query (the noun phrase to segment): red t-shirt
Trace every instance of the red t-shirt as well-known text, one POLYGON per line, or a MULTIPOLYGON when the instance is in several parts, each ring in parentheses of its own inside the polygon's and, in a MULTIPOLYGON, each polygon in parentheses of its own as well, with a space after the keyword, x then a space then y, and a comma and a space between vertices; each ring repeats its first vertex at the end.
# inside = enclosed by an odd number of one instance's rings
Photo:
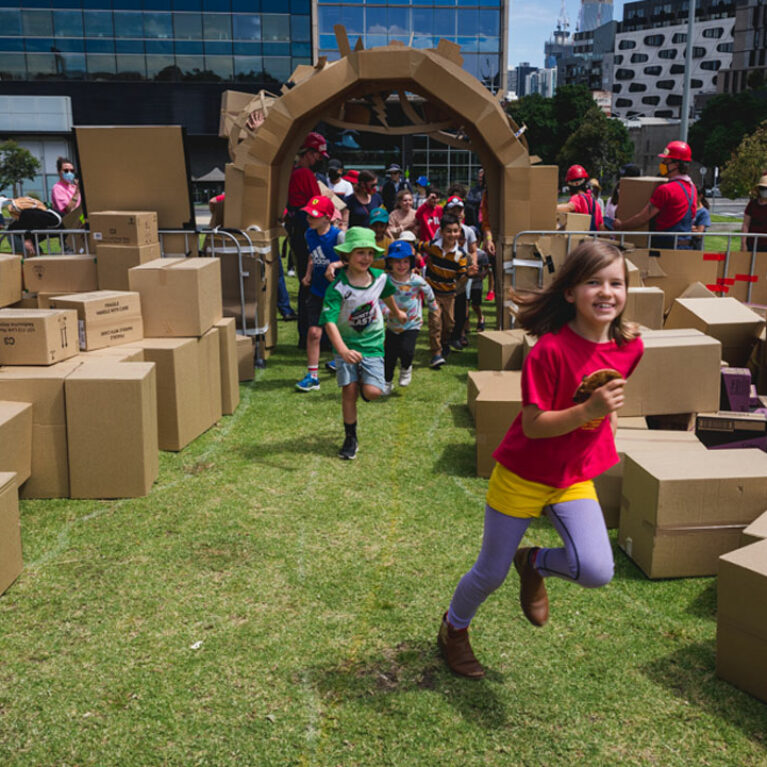
POLYGON ((416 211, 416 218, 419 228, 418 239, 427 242, 433 240, 439 230, 439 226, 443 211, 442 206, 438 205, 431 208, 424 202, 416 211))
MULTIPOLYGON (((757 200, 753 199, 749 201, 744 213, 750 217, 748 232, 758 234, 763 233, 767 234, 767 205, 760 205, 757 200)), ((759 238, 757 241, 757 251, 767 251, 767 238, 759 238)), ((747 238, 747 247, 749 251, 753 249, 753 240, 758 238, 747 238)))
MULTIPOLYGON (((643 344, 640 337, 620 346, 615 342, 595 343, 581 337, 566 325, 557 333, 544 334, 533 348, 524 363, 521 382, 523 407, 532 404, 544 411, 566 410, 574 405, 573 396, 584 377, 600 369, 615 368, 626 378, 633 372, 643 353, 643 344)), ((524 479, 561 488, 596 477, 618 461, 609 416, 594 420, 567 434, 556 437, 533 439, 524 436, 521 413, 516 418, 493 455, 497 462, 524 479)))
POLYGON ((288 199, 288 207, 304 207, 312 197, 320 196, 321 193, 319 185, 313 172, 309 168, 297 166, 293 168, 289 182, 288 199))
POLYGON ((691 226, 694 220, 697 207, 697 191, 691 182, 680 179, 676 181, 668 181, 664 184, 660 184, 651 195, 650 204, 656 207, 659 211, 655 219, 655 231, 665 231, 682 220, 685 214, 691 209, 692 213, 691 226), (691 196, 691 203, 689 203, 687 195, 691 196))
POLYGON ((574 206, 574 212, 589 215, 594 214, 595 230, 599 230, 603 223, 603 217, 601 209, 598 202, 591 194, 580 192, 572 196, 569 201, 574 206))

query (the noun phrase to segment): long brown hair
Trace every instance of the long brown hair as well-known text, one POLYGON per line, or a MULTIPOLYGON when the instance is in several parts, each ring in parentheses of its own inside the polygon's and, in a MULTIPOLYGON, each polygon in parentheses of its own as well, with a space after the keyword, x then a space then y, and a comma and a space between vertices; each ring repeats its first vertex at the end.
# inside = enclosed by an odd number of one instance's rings
MULTIPOLYGON (((520 327, 538 336, 551 332, 557 332, 566 324, 574 319, 576 311, 574 304, 566 300, 565 292, 588 280, 592 276, 618 259, 622 259, 625 284, 628 285, 628 270, 621 251, 613 245, 601 240, 589 240, 577 246, 567 258, 551 283, 544 290, 513 294, 513 299, 517 306, 515 316, 520 327)), ((634 339, 638 334, 637 324, 624 320, 622 311, 611 323, 609 337, 620 345, 634 339)))

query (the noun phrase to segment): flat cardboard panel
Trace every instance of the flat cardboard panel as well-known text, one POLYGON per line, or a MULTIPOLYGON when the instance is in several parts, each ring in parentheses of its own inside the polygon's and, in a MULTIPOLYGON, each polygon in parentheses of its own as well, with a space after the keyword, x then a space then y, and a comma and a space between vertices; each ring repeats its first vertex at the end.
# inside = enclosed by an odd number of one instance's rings
POLYGON ((255 375, 254 354, 254 346, 252 337, 238 334, 236 337, 236 344, 238 368, 238 382, 244 382, 253 380, 255 375))
POLYGON ((31 292, 39 292, 54 293, 59 292, 72 293, 89 291, 97 289, 97 277, 96 260, 94 256, 84 255, 75 256, 40 256, 23 260, 23 277, 25 289, 31 292))
POLYGON ((235 322, 233 318, 224 318, 215 324, 219 337, 221 376, 222 414, 227 415, 233 414, 239 403, 240 397, 239 392, 237 347, 235 322))
POLYGON ((718 603, 717 610, 718 620, 726 622, 762 640, 767 644, 767 541, 762 540, 747 546, 742 547, 725 554, 720 558, 717 587, 718 593, 718 603))
POLYGON ((761 515, 753 522, 744 529, 741 540, 741 544, 745 546, 762 540, 767 539, 767 511, 761 515))
POLYGON ((761 700, 767 703, 767 641, 746 632, 725 620, 719 619, 717 623, 717 636, 716 669, 717 676, 761 700))
POLYGON ((82 127, 77 125, 74 129, 78 153, 84 204, 88 211, 156 211, 158 227, 162 229, 194 228, 195 222, 190 185, 190 176, 186 154, 184 130, 179 126, 82 127))
POLYGON ((85 363, 70 375, 65 382, 70 488, 71 498, 121 498, 147 496, 159 472, 157 401, 155 365, 151 363, 126 363, 104 360, 85 363))
POLYGON ((75 356, 78 351, 77 328, 77 313, 71 310, 17 309, 0 309, 0 364, 11 365, 50 365, 75 356))
POLYGON ((628 287, 627 298, 624 314, 625 319, 638 323, 650 329, 659 329, 663 327, 664 294, 660 288, 648 287, 628 287))
POLYGON ((96 255, 99 290, 129 290, 129 280, 128 273, 129 269, 159 258, 163 255, 159 243, 137 246, 111 245, 99 244, 96 255))
POLYGON ((8 306, 21 300, 22 296, 22 260, 20 256, 8 254, 0 254, 0 307, 8 306))
POLYGON ((767 304, 767 252, 757 252, 753 258, 751 252, 737 251, 732 251, 727 260, 723 259, 717 262, 719 269, 717 291, 722 295, 740 300, 762 305, 767 304))
POLYGON ((522 364, 522 352, 524 331, 517 329, 512 330, 486 331, 477 334, 477 344, 478 370, 521 370, 522 364))
POLYGON ((31 476, 32 444, 32 405, 22 402, 0 401, 0 472, 12 472, 16 474, 17 484, 21 485, 31 476))
POLYGON ((492 455, 522 407, 521 384, 521 371, 487 371, 493 374, 482 380, 481 386, 474 402, 474 411, 476 430, 477 472, 479 476, 489 477, 495 463, 492 455))
MULTIPOLYGON (((649 201, 654 191, 659 185, 666 183, 667 179, 660 177, 626 177, 620 179, 619 197, 616 215, 623 222, 641 211, 649 201)), ((627 242, 634 242, 640 247, 647 247, 647 238, 639 236, 629 236, 625 238, 627 242)), ((632 227, 632 231, 642 231, 650 229, 647 223, 641 226, 632 227)))
POLYGON ((124 211, 108 210, 90 213, 88 219, 92 240, 98 244, 129 246, 145 246, 159 243, 157 213, 153 211, 124 211))
POLYGON ((0 472, 0 595, 6 591, 21 573, 23 569, 21 535, 17 483, 15 474, 7 472, 0 472))

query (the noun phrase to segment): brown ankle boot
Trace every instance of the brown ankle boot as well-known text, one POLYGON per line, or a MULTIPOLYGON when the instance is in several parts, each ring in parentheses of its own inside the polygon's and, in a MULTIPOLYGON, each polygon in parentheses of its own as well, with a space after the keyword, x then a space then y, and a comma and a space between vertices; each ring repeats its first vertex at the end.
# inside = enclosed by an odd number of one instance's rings
POLYGON ((534 567, 530 564, 529 555, 532 550, 531 548, 519 548, 514 557, 514 564, 520 578, 520 603, 524 614, 531 623, 536 626, 543 626, 549 618, 549 605, 547 592, 544 580, 534 567))
POLYGON ((474 655, 468 637, 468 629, 455 629, 447 622, 447 612, 443 617, 438 636, 438 646, 450 670, 459 675, 475 680, 480 679, 485 676, 485 671, 474 655))

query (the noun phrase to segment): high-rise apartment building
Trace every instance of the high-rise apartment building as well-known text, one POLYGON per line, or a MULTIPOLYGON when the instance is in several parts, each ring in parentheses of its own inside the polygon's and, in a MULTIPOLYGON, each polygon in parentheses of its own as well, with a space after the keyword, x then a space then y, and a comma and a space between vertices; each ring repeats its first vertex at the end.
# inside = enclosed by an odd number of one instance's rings
POLYGON ((581 6, 579 15, 578 28, 578 32, 585 32, 593 30, 602 25, 612 21, 613 17, 613 0, 581 0, 581 6))
POLYGON ((737 6, 733 32, 733 50, 731 66, 720 70, 718 81, 718 91, 733 93, 755 87, 759 87, 767 82, 767 4, 762 0, 746 0, 737 6))

